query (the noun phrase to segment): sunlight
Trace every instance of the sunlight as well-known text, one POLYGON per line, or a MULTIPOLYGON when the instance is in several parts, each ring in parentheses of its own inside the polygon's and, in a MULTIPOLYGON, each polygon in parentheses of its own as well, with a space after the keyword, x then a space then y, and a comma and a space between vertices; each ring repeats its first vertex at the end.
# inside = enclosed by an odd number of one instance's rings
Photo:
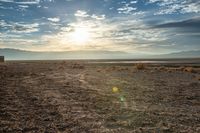
POLYGON ((89 41, 90 37, 90 36, 89 32, 87 28, 83 28, 77 27, 79 28, 75 28, 74 32, 72 32, 71 37, 73 42, 74 42, 78 45, 83 45, 87 42, 89 41))

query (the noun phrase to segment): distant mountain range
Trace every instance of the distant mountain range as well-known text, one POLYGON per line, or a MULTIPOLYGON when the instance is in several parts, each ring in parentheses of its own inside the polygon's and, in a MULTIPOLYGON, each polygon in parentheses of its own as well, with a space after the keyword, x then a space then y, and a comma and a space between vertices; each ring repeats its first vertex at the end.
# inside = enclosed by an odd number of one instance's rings
POLYGON ((192 51, 185 51, 173 53, 168 54, 158 55, 162 58, 200 58, 200 50, 196 50, 192 51))
POLYGON ((158 55, 152 55, 135 53, 135 54, 118 51, 72 51, 52 52, 38 52, 21 50, 17 49, 12 49, 6 48, 4 49, 0 49, 0 56, 5 56, 5 59, 8 60, 48 60, 67 59, 129 59, 154 58, 200 58, 200 50, 194 51, 186 51, 175 53, 166 54, 158 55))

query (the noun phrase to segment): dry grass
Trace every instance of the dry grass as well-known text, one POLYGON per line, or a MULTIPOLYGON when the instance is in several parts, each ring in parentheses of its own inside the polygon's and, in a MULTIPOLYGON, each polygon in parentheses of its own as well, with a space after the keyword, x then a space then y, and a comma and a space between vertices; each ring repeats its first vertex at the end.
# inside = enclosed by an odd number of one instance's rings
POLYGON ((164 67, 160 67, 159 70, 162 71, 166 70, 166 68, 164 67))
POLYGON ((71 67, 74 69, 83 69, 86 68, 82 65, 78 63, 74 63, 71 67))
POLYGON ((167 72, 170 73, 173 71, 169 69, 168 68, 167 72))
POLYGON ((59 70, 63 70, 64 68, 64 66, 62 65, 58 67, 59 70))
POLYGON ((185 67, 181 67, 177 68, 178 70, 183 71, 184 71, 185 67))
POLYGON ((124 68, 122 67, 123 68, 120 67, 116 70, 121 71, 127 71, 130 70, 126 67, 124 68))
POLYGON ((145 69, 146 66, 142 63, 139 63, 135 65, 138 70, 142 70, 145 69))
POLYGON ((101 72, 101 69, 98 69, 97 72, 101 72))
POLYGON ((182 70, 185 72, 189 72, 191 73, 195 72, 193 68, 191 67, 186 67, 182 70))
POLYGON ((200 77, 196 77, 196 79, 200 81, 200 77))
POLYGON ((170 70, 175 71, 183 71, 184 69, 184 67, 176 67, 174 68, 169 68, 170 70))

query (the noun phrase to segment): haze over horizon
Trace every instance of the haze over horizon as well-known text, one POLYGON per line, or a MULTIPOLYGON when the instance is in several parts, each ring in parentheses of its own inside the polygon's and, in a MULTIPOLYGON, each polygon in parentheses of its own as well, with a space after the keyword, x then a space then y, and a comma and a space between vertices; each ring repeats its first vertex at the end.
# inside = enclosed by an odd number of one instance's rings
POLYGON ((0 49, 5 48, 18 49, 32 51, 78 51, 83 50, 88 51, 120 51, 130 53, 159 54, 163 54, 186 51, 200 50, 200 2, 196 0, 124 0, 0 0, 0 49))

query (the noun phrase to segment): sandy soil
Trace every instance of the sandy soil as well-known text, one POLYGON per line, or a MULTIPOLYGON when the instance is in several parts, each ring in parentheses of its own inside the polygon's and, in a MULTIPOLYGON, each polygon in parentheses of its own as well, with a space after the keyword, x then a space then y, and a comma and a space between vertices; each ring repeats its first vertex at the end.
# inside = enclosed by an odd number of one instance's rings
POLYGON ((200 132, 200 69, 196 66, 195 71, 189 72, 184 72, 181 68, 167 67, 163 67, 157 64, 156 66, 146 66, 144 70, 138 70, 132 65, 107 65, 89 64, 86 62, 81 62, 63 61, 59 62, 53 61, 43 61, 39 62, 10 62, 0 64, 0 133, 68 133, 72 132, 77 133, 130 133, 134 132, 165 133, 175 132, 180 133, 195 133, 200 132), (116 92, 111 91, 113 87, 118 87, 120 91, 116 92))

